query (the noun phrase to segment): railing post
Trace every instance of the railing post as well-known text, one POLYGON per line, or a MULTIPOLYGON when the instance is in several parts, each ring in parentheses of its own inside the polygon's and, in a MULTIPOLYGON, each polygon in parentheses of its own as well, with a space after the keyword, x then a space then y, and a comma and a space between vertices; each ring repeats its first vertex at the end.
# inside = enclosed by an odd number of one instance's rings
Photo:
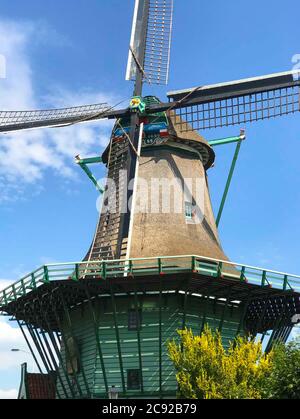
POLYGON ((245 266, 243 266, 241 272, 240 280, 242 281, 246 281, 246 277, 245 274, 246 270, 245 266))
POLYGON ((26 295, 26 289, 25 284, 23 279, 21 282, 23 293, 23 295, 26 295))
POLYGON ((106 281, 107 277, 107 266, 105 261, 103 261, 102 264, 102 275, 103 279, 105 279, 106 281))
POLYGON ((49 279, 49 271, 47 266, 45 264, 44 269, 44 281, 45 283, 49 283, 50 282, 49 279))
POLYGON ((9 304, 8 303, 6 292, 7 291, 3 291, 3 294, 5 305, 9 304))
POLYGON ((31 288, 33 288, 35 290, 37 288, 35 278, 35 276, 33 272, 31 275, 31 288))
POLYGON ((265 287, 266 286, 267 278, 267 272, 265 271, 263 271, 262 278, 262 287, 265 287))
POLYGON ((129 260, 129 272, 132 277, 133 274, 133 261, 131 260, 129 260))
POLYGON ((221 277, 222 277, 222 274, 223 264, 221 261, 218 265, 218 276, 221 277))
POLYGON ((16 302, 18 298, 16 291, 15 284, 13 284, 12 287, 13 293, 15 300, 16 302))
POLYGON ((192 258, 192 272, 195 273, 196 273, 196 258, 194 255, 192 258))
POLYGON ((283 290, 286 291, 288 287, 289 282, 288 281, 288 275, 285 275, 284 278, 283 290))
POLYGON ((163 274, 163 270, 162 259, 160 258, 158 258, 158 265, 159 271, 159 275, 162 275, 163 274))
POLYGON ((79 266, 77 263, 75 266, 75 281, 78 282, 79 282, 79 266))

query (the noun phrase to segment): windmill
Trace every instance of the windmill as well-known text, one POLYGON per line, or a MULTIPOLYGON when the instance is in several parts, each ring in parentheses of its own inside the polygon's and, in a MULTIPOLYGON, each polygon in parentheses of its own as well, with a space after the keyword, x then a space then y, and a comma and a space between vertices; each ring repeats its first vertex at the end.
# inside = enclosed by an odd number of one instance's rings
MULTIPOLYGON (((243 130, 239 136, 208 142, 197 132, 220 127, 241 126, 247 123, 286 115, 300 111, 300 82, 298 72, 287 72, 170 92, 165 102, 153 96, 143 96, 143 84, 168 84, 173 17, 173 0, 136 0, 126 78, 134 82, 134 91, 129 107, 117 109, 104 103, 70 108, 40 111, 0 112, 0 133, 38 128, 59 127, 105 119, 116 120, 108 146, 101 157, 86 159, 77 156, 76 160, 103 195, 103 207, 92 244, 83 262, 44 266, 0 293, 0 309, 18 323, 42 377, 51 382, 57 398, 107 397, 118 389, 122 397, 174 397, 176 393, 175 375, 166 352, 166 341, 176 336, 176 331, 187 326, 200 333, 207 323, 221 332, 225 345, 238 334, 261 335, 263 340, 268 338, 267 351, 277 340, 286 341, 300 312, 300 277, 230 262, 222 248, 217 230, 222 214, 241 145, 246 136, 243 130), (138 193, 148 195, 149 191, 139 184, 140 180, 157 178, 180 179, 181 210, 170 214, 162 211, 136 210, 138 193), (206 173, 213 165, 215 158, 214 146, 230 143, 237 145, 217 219, 213 215, 206 173), (106 163, 109 181, 113 181, 113 190, 109 183, 104 188, 99 185, 88 166, 97 163, 106 163), (200 178, 203 182, 204 207, 194 195, 194 186, 200 178), (191 187, 187 188, 186 179, 191 179, 191 187)), ((164 194, 159 191, 155 202, 161 202, 164 194)), ((170 195, 176 201, 174 191, 170 195)))

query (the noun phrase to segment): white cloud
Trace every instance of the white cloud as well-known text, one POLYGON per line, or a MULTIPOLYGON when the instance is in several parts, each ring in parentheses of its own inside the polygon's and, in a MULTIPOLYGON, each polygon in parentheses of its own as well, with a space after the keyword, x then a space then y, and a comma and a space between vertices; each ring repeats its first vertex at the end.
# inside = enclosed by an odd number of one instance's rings
POLYGON ((32 363, 32 359, 30 354, 25 353, 29 349, 27 349, 25 341, 20 330, 7 321, 2 317, 0 317, 0 371, 7 370, 14 368, 20 368, 20 365, 25 362, 32 363), (19 349, 25 352, 12 352, 11 349, 19 349))
MULTIPOLYGON (((74 160, 75 155, 80 154, 84 156, 96 153, 108 143, 111 125, 109 121, 103 121, 99 123, 76 125, 64 128, 41 130, 35 130, 5 135, 0 135, 0 202, 20 199, 26 185, 38 187, 42 185, 42 181, 48 169, 66 178, 74 178, 75 169, 74 160)), ((51 86, 51 94, 45 93, 42 101, 36 97, 36 81, 39 75, 34 73, 30 60, 29 47, 38 34, 42 34, 46 39, 47 27, 42 28, 40 23, 36 26, 26 23, 24 24, 0 21, 0 54, 5 56, 7 64, 7 78, 1 81, 0 110, 18 110, 37 109, 43 107, 59 107, 108 102, 113 105, 118 100, 98 92, 92 93, 84 89, 80 92, 71 92, 61 87, 51 86)), ((56 33, 56 43, 59 37, 56 33)))
MULTIPOLYGON (((9 322, 6 318, 0 317, 0 379, 1 377, 1 372, 9 372, 10 375, 15 375, 19 377, 21 373, 21 366, 23 363, 27 363, 29 372, 38 373, 38 368, 32 356, 21 331, 18 327, 16 323, 9 322), (16 349, 20 352, 13 352, 12 349, 16 349)), ((28 332, 24 329, 28 340, 31 344, 40 366, 43 368, 43 365, 28 332)), ((51 343, 49 347, 52 347, 51 343)))
POLYGON ((0 279, 0 291, 5 289, 14 283, 16 281, 10 280, 0 279))
MULTIPOLYGON (((18 374, 21 371, 20 366, 25 362, 27 362, 29 369, 36 372, 36 367, 33 360, 21 331, 19 329, 15 323, 9 322, 8 318, 0 317, 0 376, 2 371, 11 371, 15 370, 18 374), (19 352, 12 352, 11 349, 15 349, 22 350, 19 352)), ((11 285, 16 281, 0 279, 0 291, 4 290, 11 285)), ((27 335, 30 342, 31 340, 28 334, 27 335)), ((1 398, 1 389, 0 391, 0 400, 1 398)))
MULTIPOLYGON (((28 365, 29 372, 38 372, 38 369, 27 345, 23 335, 16 322, 9 322, 9 317, 5 318, 0 316, 0 379, 1 377, 1 371, 7 371, 19 375, 21 371, 21 365, 26 362, 28 365), (18 349, 19 352, 12 352, 12 349, 18 349)), ((23 328, 28 340, 32 346, 40 366, 43 368, 43 364, 28 331, 24 328, 23 328)), ((0 282, 0 292, 17 281, 1 279, 0 282)), ((51 342, 49 342, 50 347, 53 349, 51 342)))
POLYGON ((291 335, 291 339, 296 339, 300 338, 300 326, 295 326, 292 331, 291 335))
POLYGON ((34 97, 31 80, 32 74, 30 64, 25 54, 32 34, 32 27, 27 24, 20 25, 13 22, 1 21, 0 28, 0 43, 1 54, 5 56, 6 60, 6 71, 7 75, 6 79, 1 81, 1 86, 0 105, 1 109, 17 109, 15 108, 25 109, 29 106, 31 107, 35 105, 34 97))
POLYGON ((10 400, 17 399, 18 397, 18 390, 14 389, 10 390, 1 390, 0 388, 0 399, 5 400, 12 399, 10 400))

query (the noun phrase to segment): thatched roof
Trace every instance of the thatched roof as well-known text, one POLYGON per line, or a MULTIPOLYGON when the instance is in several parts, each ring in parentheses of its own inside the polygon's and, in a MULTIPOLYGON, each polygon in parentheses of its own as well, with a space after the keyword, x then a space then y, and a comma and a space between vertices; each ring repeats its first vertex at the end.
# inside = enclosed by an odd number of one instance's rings
POLYGON ((196 131, 192 130, 191 126, 187 123, 182 120, 174 111, 170 111, 168 116, 169 124, 169 131, 171 139, 175 141, 183 143, 199 150, 203 160, 203 165, 207 171, 213 164, 215 160, 215 154, 213 149, 203 137, 196 131))

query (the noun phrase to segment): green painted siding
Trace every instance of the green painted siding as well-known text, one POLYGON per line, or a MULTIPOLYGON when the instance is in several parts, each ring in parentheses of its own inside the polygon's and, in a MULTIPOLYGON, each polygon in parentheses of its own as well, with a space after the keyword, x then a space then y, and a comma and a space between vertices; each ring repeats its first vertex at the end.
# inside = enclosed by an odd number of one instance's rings
MULTIPOLYGON (((163 295, 162 302, 162 390, 164 394, 173 393, 175 396, 177 387, 175 373, 167 354, 167 343, 170 339, 177 338, 177 330, 183 327, 185 318, 186 327, 193 329, 194 333, 200 333, 204 323, 208 323, 212 328, 217 329, 222 325, 220 321, 224 314, 222 333, 224 344, 228 345, 230 340, 234 339, 238 329, 241 315, 241 309, 234 306, 226 306, 226 302, 205 301, 202 297, 188 296, 186 302, 186 316, 184 316, 184 294, 163 295)), ((121 362, 119 357, 112 303, 110 298, 104 298, 94 303, 94 308, 98 318, 97 323, 109 389, 114 385, 123 392, 121 373, 121 363, 123 368, 126 397, 133 397, 142 396, 142 391, 127 391, 127 370, 140 370, 138 336, 137 331, 128 331, 128 311, 135 308, 135 297, 116 297, 117 319, 121 351, 121 362)), ((81 360, 81 373, 77 376, 83 394, 88 395, 82 371, 84 371, 91 394, 95 397, 104 397, 106 391, 100 357, 97 348, 92 316, 87 303, 85 306, 71 310, 74 336, 78 344, 81 360)), ((160 315, 159 302, 159 295, 151 296, 138 296, 139 306, 142 310, 142 326, 140 333, 142 360, 142 371, 143 389, 145 394, 160 394, 160 352, 159 319, 160 315)), ((70 337, 70 330, 66 327, 64 334, 70 337)), ((62 350, 62 355, 64 360, 66 355, 64 347, 62 350)), ((76 389, 75 379, 71 377, 74 382, 74 389, 76 389)))

